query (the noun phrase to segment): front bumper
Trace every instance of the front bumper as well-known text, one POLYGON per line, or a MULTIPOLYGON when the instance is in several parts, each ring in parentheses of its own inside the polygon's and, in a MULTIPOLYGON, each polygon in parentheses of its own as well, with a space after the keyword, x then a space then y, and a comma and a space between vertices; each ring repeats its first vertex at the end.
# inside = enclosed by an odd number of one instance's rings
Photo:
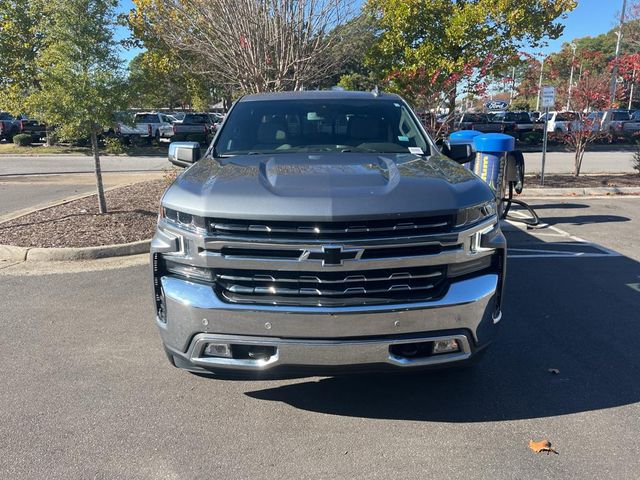
POLYGON ((305 367, 319 371, 335 372, 353 368, 367 370, 404 370, 464 362, 492 341, 501 313, 495 307, 501 283, 497 274, 487 274, 452 283, 444 297, 436 301, 402 304, 333 308, 279 307, 228 304, 220 300, 211 287, 170 276, 160 277, 166 306, 166 322, 157 320, 165 347, 175 365, 193 371, 236 371, 255 372, 305 367), (265 359, 207 357, 203 355, 204 346, 211 342, 275 347, 275 354, 265 359), (409 359, 392 354, 392 346, 402 343, 430 342, 445 339, 455 339, 461 351, 409 359))

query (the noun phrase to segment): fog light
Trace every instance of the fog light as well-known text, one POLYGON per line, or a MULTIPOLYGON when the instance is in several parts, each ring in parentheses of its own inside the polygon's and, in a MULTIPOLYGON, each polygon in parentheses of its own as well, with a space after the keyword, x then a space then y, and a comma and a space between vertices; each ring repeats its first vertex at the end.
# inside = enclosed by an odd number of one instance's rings
POLYGON ((460 351, 460 347, 457 340, 453 339, 449 339, 445 340, 439 340, 433 342, 433 346, 432 353, 434 354, 449 353, 456 352, 460 351))
POLYGON ((221 357, 232 358, 231 347, 227 344, 208 343, 204 350, 204 355, 212 357, 221 357))

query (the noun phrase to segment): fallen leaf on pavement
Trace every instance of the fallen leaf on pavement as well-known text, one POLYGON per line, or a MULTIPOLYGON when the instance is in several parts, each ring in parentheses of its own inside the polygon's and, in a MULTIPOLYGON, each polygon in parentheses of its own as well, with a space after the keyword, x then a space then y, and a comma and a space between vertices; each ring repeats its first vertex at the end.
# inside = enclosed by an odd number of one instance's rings
POLYGON ((552 453, 559 454, 555 449, 551 448, 551 444, 548 440, 543 440, 536 442, 530 439, 529 446, 534 452, 538 453, 543 452, 547 452, 547 454, 552 453))
POLYGON ((557 369, 553 368, 550 368, 549 367, 548 372, 556 375, 560 373, 561 372, 557 369))

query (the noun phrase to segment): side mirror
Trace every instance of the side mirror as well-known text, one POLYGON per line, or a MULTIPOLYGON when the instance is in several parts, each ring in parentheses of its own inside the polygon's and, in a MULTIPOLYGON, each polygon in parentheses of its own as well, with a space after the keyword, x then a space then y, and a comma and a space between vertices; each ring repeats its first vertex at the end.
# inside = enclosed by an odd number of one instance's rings
POLYGON ((200 144, 197 142, 173 142, 169 144, 168 159, 172 164, 183 167, 187 167, 201 159, 200 144))
POLYGON ((471 144, 452 144, 446 141, 445 141, 442 148, 442 153, 446 156, 455 161, 461 164, 470 162, 473 158, 474 153, 471 144))

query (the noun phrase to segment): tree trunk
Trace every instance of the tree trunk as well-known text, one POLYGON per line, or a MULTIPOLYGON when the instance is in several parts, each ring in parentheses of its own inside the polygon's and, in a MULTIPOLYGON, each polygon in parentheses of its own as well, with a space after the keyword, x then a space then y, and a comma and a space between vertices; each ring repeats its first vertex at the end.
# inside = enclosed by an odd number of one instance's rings
POLYGON ((574 176, 577 177, 579 176, 581 170, 581 166, 583 159, 585 148, 577 148, 575 154, 575 165, 574 176))
POLYGON ((449 116, 452 116, 455 112, 456 103, 457 87, 456 85, 455 85, 451 87, 451 90, 449 94, 448 99, 449 116))
POLYGON ((99 210, 101 214, 107 213, 107 209, 101 170, 98 146, 98 142, 96 130, 96 126, 93 124, 91 134, 91 139, 95 170, 97 193, 99 205, 99 210))

